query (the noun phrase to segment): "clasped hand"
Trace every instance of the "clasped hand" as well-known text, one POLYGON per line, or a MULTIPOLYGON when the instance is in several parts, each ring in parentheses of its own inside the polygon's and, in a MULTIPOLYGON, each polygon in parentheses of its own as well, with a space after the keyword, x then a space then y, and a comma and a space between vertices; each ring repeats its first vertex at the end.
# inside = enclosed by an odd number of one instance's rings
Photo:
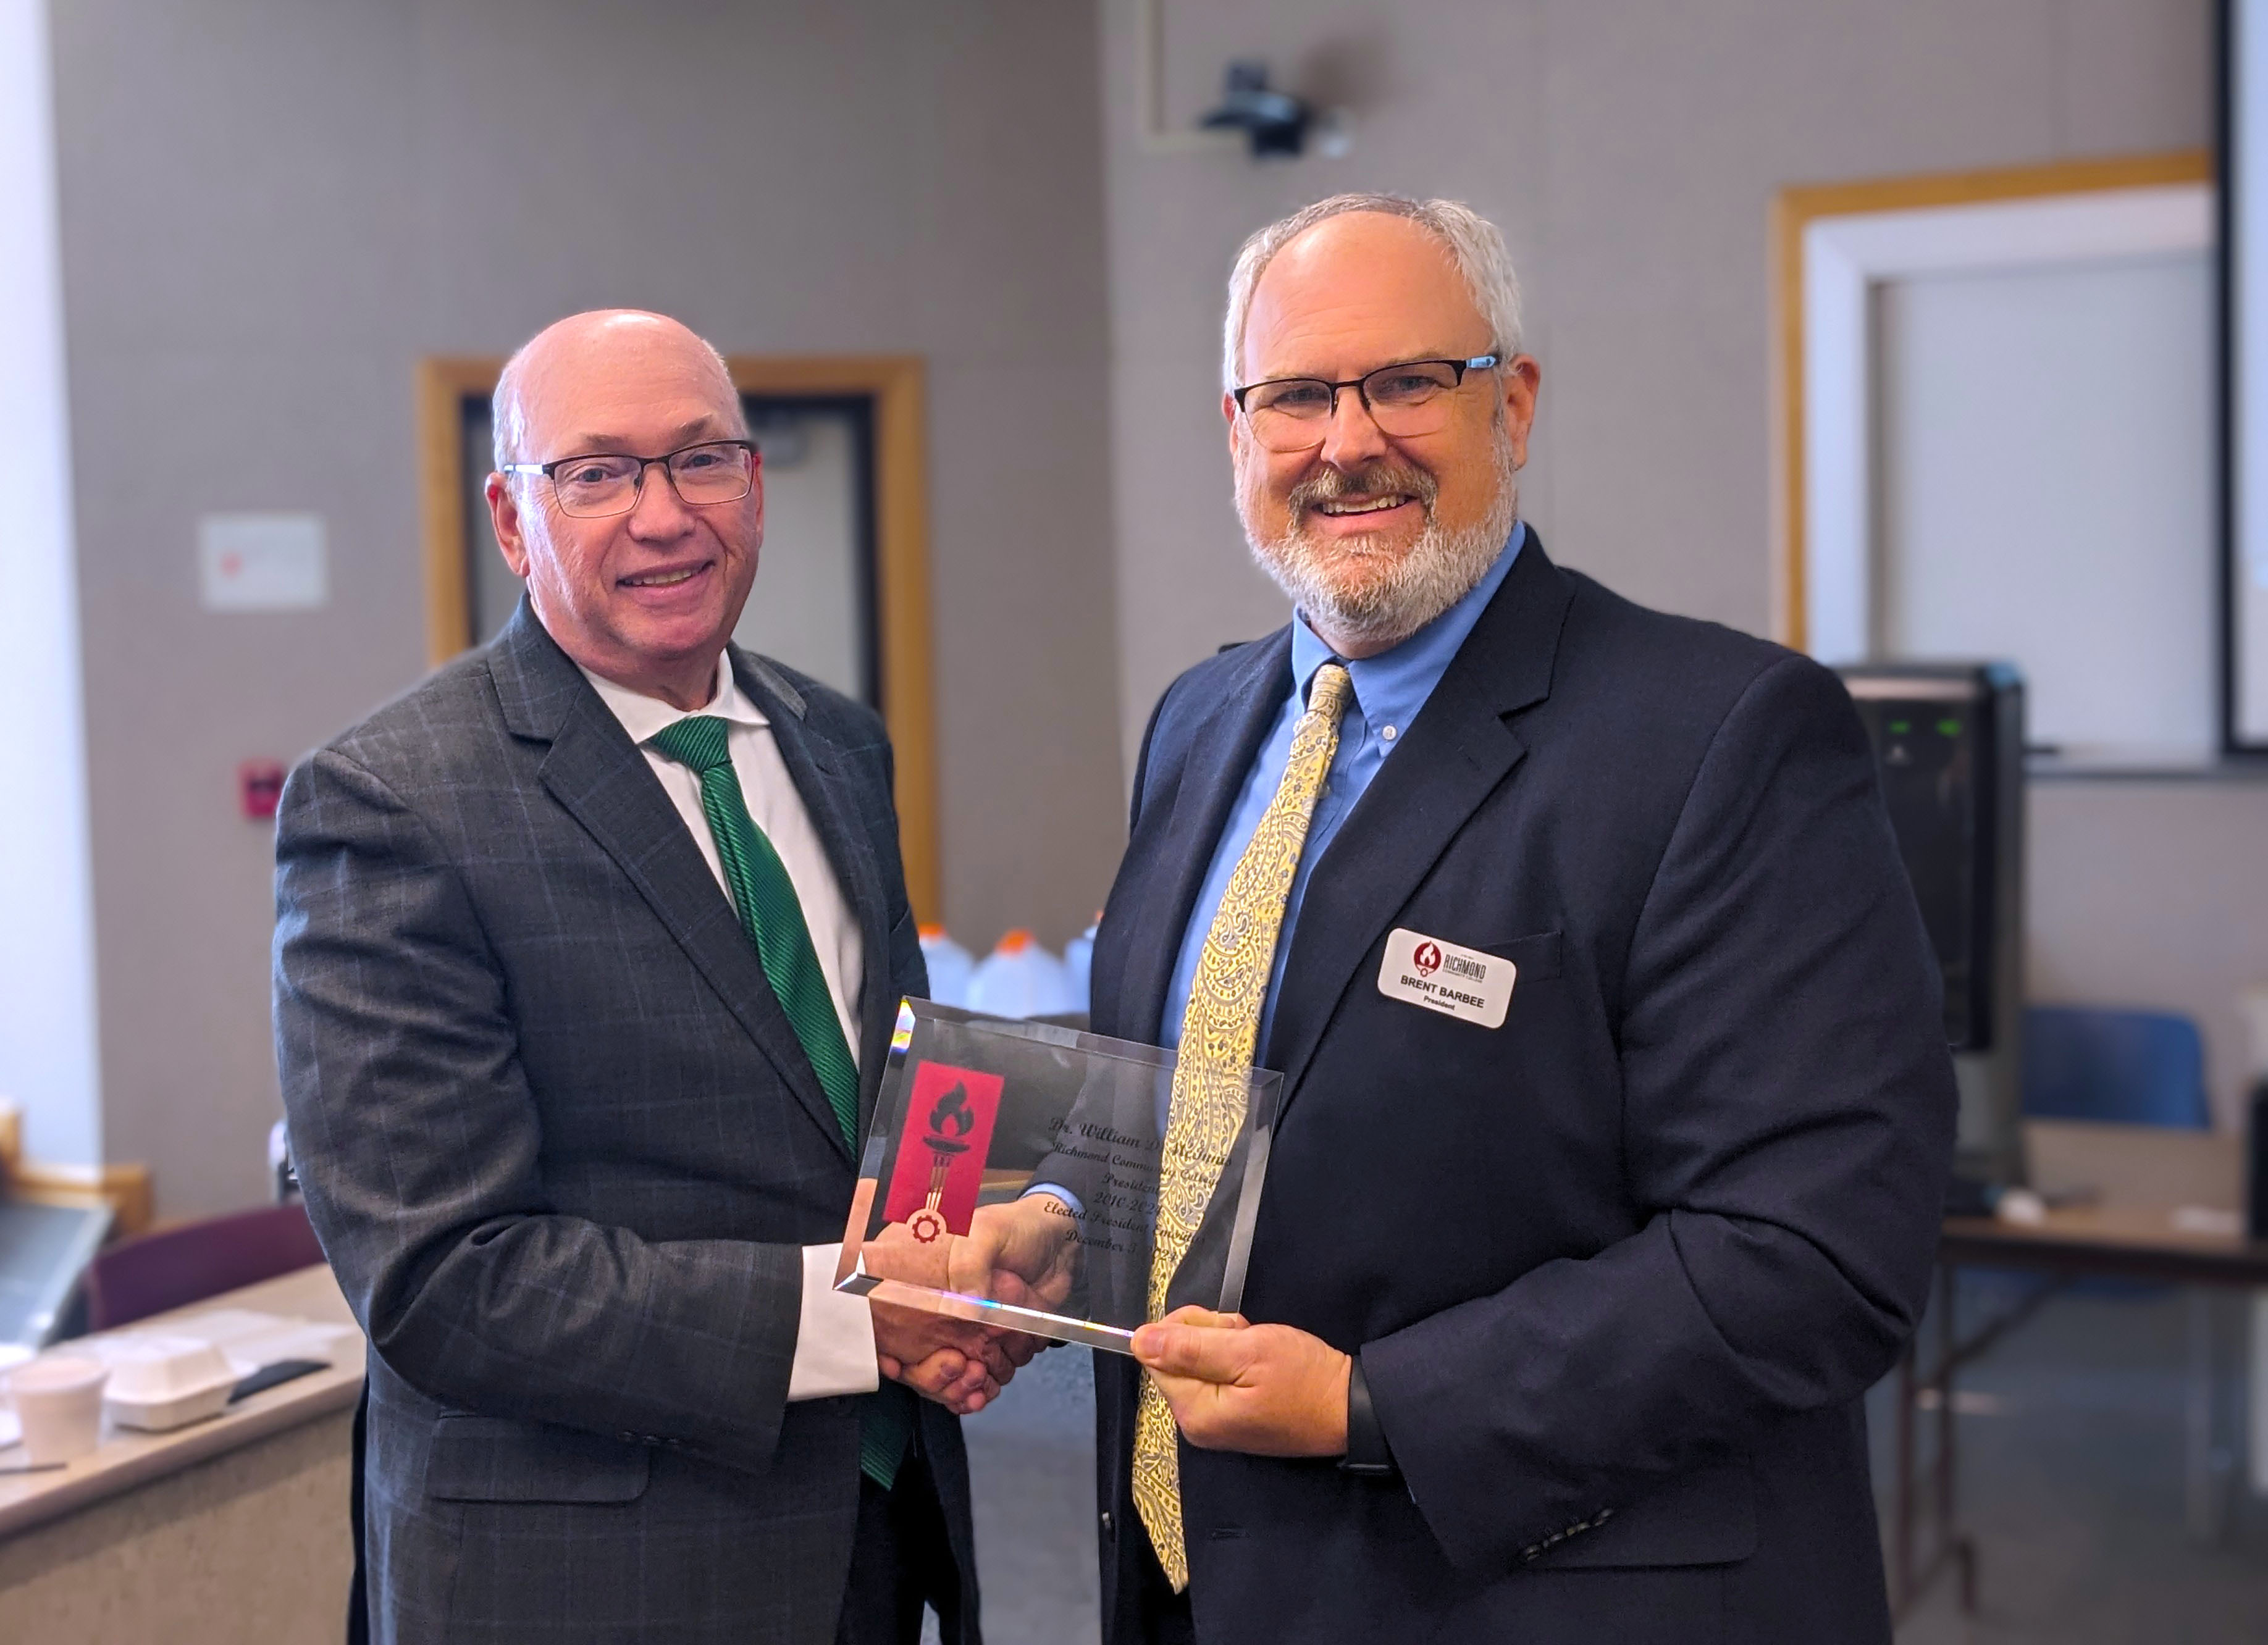
MULTIPOLYGON (((877 1302, 872 1307, 879 1368, 882 1373, 964 1416, 983 1409, 1046 1342, 1026 1333, 991 1327, 930 1311, 877 1302)), ((967 1237, 950 1237, 930 1246, 919 1244, 902 1225, 893 1224, 865 1245, 862 1256, 870 1274, 930 1288, 1022 1303, 1035 1300, 1033 1291, 1006 1269, 994 1281, 990 1258, 999 1242, 984 1239, 974 1252, 967 1237)))

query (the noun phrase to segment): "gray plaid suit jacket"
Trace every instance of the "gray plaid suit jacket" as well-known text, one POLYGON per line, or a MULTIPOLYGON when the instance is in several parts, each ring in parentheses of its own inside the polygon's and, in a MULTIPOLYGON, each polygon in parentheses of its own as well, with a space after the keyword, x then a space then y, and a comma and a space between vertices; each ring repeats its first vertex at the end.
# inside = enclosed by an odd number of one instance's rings
MULTIPOLYGON (((284 1100, 311 1220, 372 1345, 364 1521, 375 1640, 831 1641, 846 1580, 859 1484, 856 1400, 785 1401, 798 1326, 801 1246, 842 1237, 855 1173, 840 1127, 727 900, 643 755, 524 603, 497 642, 451 665, 302 762, 287 782, 278 820, 276 1032, 284 1100)), ((927 988, 898 851, 889 745, 875 715, 815 682, 733 649, 738 681, 765 714, 862 929, 861 1107, 871 1113, 897 999, 927 988)), ((965 1455, 956 1420, 924 1401, 920 1428, 961 1569, 967 1637, 977 1637, 965 1455)))

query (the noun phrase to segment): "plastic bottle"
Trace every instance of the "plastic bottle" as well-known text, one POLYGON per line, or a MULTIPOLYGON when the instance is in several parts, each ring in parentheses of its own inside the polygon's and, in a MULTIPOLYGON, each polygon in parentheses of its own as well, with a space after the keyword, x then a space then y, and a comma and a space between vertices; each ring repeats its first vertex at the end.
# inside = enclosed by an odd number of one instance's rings
POLYGON ((1076 1003, 1071 1009, 1080 1011, 1091 1011, 1091 980, 1093 952, 1101 915, 1099 910, 1092 924, 1067 944, 1063 958, 1076 1003))
POLYGON ((928 968, 931 998, 938 1003, 966 1009, 969 1006, 971 984, 976 963, 968 951, 950 937, 942 924, 923 923, 917 928, 920 944, 928 968))
POLYGON ((977 966, 969 993, 970 1009, 994 1016, 1020 1017, 1061 1015, 1080 1010, 1082 1002, 1074 998, 1069 975, 1062 962, 1035 941, 1031 931, 1020 928, 1005 932, 994 951, 977 966))

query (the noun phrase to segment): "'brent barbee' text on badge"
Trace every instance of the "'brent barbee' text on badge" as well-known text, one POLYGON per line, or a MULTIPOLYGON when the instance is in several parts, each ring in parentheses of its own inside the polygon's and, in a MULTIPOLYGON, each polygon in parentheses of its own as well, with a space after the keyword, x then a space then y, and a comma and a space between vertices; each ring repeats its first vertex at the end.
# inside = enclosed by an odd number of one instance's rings
POLYGON ((1377 984, 1381 994, 1493 1029, 1503 1024, 1517 974, 1514 964, 1503 957, 1459 946, 1399 927, 1388 936, 1377 984))

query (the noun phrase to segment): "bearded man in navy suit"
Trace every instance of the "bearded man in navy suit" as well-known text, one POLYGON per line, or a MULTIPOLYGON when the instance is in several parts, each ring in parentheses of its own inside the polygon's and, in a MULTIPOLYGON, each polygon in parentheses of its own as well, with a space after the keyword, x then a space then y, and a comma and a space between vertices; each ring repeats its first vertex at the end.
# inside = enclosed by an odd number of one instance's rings
MULTIPOLYGON (((1256 234, 1234 266, 1221 400, 1247 536, 1296 608, 1289 627, 1189 668, 1155 707, 1136 772, 1130 840, 1094 951, 1093 1025, 1190 1054, 1242 999, 1253 1061, 1285 1076, 1240 1315, 1182 1307, 1096 1364, 1105 1641, 1785 1642, 1890 1638, 1860 1399, 1896 1359, 1922 1306, 1949 1164, 1955 1096, 1933 965, 1880 798, 1865 734, 1838 680, 1808 659, 1727 628, 1646 611, 1551 561, 1517 504, 1540 373, 1520 347, 1517 285, 1496 229, 1453 202, 1341 195, 1256 234), (1179 1430, 1140 1417, 1146 1376, 1179 1430), (1258 897, 1268 855, 1287 883, 1258 897)), ((1034 1197, 989 1212, 959 1258, 963 1284, 1044 1276, 1069 1218, 1034 1197)))

